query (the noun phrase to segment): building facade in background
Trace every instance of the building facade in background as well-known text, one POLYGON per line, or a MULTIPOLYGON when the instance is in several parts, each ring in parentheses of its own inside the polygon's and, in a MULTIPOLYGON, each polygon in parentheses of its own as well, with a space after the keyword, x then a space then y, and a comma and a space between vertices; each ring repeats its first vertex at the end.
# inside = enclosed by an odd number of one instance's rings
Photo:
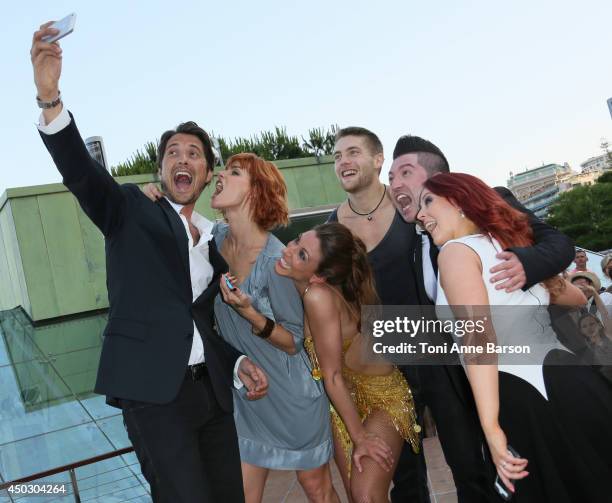
POLYGON ((564 188, 562 181, 572 175, 573 173, 569 165, 566 163, 562 165, 558 164, 548 164, 516 174, 511 173, 507 183, 508 188, 512 191, 519 201, 536 214, 540 218, 546 218, 549 206, 558 198, 559 194, 564 188))
POLYGON ((609 163, 607 154, 602 154, 602 155, 589 158, 580 165, 582 169, 582 173, 598 172, 601 173, 609 168, 609 163))
POLYGON ((540 218, 546 218, 551 204, 558 198, 559 194, 579 186, 593 185, 604 172, 610 170, 609 160, 605 153, 588 159, 581 164, 581 172, 573 172, 568 163, 560 164, 548 164, 516 174, 511 172, 507 184, 508 188, 513 192, 517 199, 540 218))

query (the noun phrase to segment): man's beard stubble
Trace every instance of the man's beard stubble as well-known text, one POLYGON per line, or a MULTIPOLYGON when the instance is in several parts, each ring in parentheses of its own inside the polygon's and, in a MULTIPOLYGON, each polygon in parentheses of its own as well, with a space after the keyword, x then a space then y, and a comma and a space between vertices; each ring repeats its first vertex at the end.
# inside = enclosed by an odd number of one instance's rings
POLYGON ((200 190, 195 191, 192 196, 188 201, 177 201, 170 191, 168 189, 166 182, 162 179, 160 179, 161 191, 165 197, 175 204, 179 204, 184 206, 196 203, 202 193, 209 184, 211 182, 204 183, 200 190))
POLYGON ((373 173, 369 173, 366 175, 362 174, 358 183, 352 187, 344 188, 343 186, 345 192, 349 194, 353 194, 358 193, 369 187, 375 183, 379 178, 378 174, 375 169, 373 173))

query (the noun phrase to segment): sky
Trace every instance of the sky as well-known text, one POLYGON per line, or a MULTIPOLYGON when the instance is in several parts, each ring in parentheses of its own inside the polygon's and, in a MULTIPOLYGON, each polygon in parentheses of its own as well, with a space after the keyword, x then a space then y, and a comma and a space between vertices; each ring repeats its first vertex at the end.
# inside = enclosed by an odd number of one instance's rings
POLYGON ((230 138, 250 135, 282 125, 299 138, 314 127, 361 125, 380 135, 387 156, 381 176, 386 182, 395 140, 402 134, 416 134, 432 141, 444 151, 453 171, 472 173, 492 185, 504 185, 509 175, 548 163, 569 163, 576 171, 588 157, 601 154, 600 138, 612 139, 612 120, 605 101, 612 96, 612 1, 491 1, 332 1, 197 1, 11 2, 4 8, 0 43, 4 49, 0 80, 6 120, 2 121, 0 194, 8 188, 58 182, 60 178, 36 131, 38 118, 29 52, 33 32, 44 22, 77 12, 75 32, 61 41, 64 55, 60 88, 66 105, 74 114, 82 136, 103 136, 109 163, 115 166, 180 122, 193 119, 209 131, 230 138))

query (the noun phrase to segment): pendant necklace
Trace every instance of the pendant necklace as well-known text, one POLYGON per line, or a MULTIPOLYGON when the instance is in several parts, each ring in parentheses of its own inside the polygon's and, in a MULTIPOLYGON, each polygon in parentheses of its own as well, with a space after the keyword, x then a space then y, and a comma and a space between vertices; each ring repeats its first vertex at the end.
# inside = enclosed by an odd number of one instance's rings
POLYGON ((349 207, 353 213, 354 213, 360 216, 366 216, 368 221, 372 221, 373 220, 373 216, 372 215, 379 207, 382 203, 386 194, 386 185, 383 185, 384 188, 382 196, 380 200, 376 206, 370 212, 362 213, 359 212, 354 209, 351 204, 350 199, 347 200, 348 202, 349 207))

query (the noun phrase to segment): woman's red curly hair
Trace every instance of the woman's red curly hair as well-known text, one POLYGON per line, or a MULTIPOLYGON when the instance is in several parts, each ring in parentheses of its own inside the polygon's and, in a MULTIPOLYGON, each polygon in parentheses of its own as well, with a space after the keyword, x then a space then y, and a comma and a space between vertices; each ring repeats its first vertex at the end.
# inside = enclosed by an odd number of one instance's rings
POLYGON ((427 180, 424 185, 432 193, 446 198, 460 208, 468 219, 472 221, 483 233, 488 233, 498 241, 504 249, 515 246, 520 247, 533 245, 533 232, 530 226, 527 215, 513 208, 494 190, 477 177, 462 173, 438 173, 427 180))
POLYGON ((289 212, 287 198, 287 188, 283 176, 277 167, 271 162, 263 159, 252 153, 240 153, 229 158, 226 164, 228 167, 236 163, 249 174, 251 187, 250 192, 251 214, 254 221, 263 229, 270 230, 278 226, 288 225, 289 221, 289 212))

